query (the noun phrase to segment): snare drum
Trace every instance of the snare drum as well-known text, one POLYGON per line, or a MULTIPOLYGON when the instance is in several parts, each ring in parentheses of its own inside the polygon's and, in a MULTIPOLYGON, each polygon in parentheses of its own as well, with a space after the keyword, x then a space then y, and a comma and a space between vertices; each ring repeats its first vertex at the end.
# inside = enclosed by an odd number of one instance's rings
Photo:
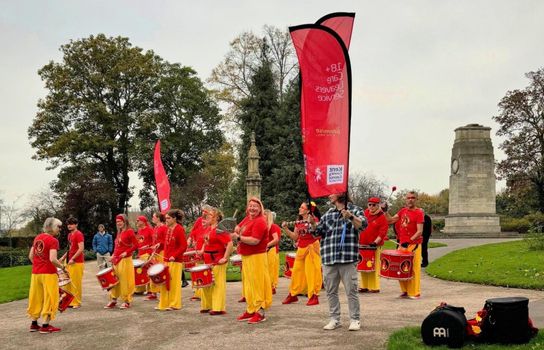
POLYGON ((59 288, 59 298, 58 311, 62 312, 66 310, 74 299, 74 295, 73 295, 69 292, 59 288))
POLYGON ((66 286, 64 285, 70 284, 71 281, 69 276, 68 272, 62 269, 58 268, 57 267, 57 271, 59 287, 66 286))
POLYGON ((165 283, 169 277, 168 268, 167 266, 161 263, 157 263, 150 267, 147 271, 147 273, 149 277, 154 284, 161 285, 165 283))
POLYGON ((237 254, 230 257, 230 261, 233 266, 237 266, 241 268, 242 266, 242 259, 241 255, 237 254))
POLYGON ((393 279, 398 280, 408 280, 412 279, 413 253, 408 251, 392 250, 383 250, 380 257, 381 264, 380 275, 385 278, 393 279))
POLYGON ((375 272, 375 263, 376 247, 367 245, 359 245, 359 261, 357 267, 357 271, 362 272, 375 272))
POLYGON ((140 259, 136 259, 134 260, 133 261, 134 268, 135 282, 135 286, 141 286, 145 285, 150 282, 149 281, 149 277, 147 273, 148 269, 148 264, 147 266, 146 261, 140 259))
POLYGON ((290 278, 292 273, 292 269, 293 269, 296 257, 296 252, 290 252, 285 255, 285 266, 284 277, 290 278))
POLYGON ((104 290, 108 290, 112 288, 119 283, 119 279, 118 278, 115 274, 114 269, 111 267, 99 271, 96 275, 97 278, 100 284, 104 290))
POLYGON ((188 270, 191 274, 192 284, 193 288, 204 288, 213 285, 214 279, 213 280, 212 266, 203 264, 203 265, 196 266, 188 270))
POLYGON ((197 265, 195 264, 201 260, 201 259, 197 251, 195 250, 187 250, 183 255, 182 260, 184 264, 184 269, 188 271, 188 270, 193 267, 197 265))

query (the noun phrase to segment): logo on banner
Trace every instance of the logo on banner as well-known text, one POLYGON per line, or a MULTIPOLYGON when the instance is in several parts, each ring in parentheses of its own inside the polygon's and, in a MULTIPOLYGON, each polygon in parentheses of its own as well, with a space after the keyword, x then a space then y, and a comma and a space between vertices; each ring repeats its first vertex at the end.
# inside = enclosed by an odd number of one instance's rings
POLYGON ((343 183, 344 175, 344 165, 328 165, 327 168, 327 185, 341 184, 343 183))
POLYGON ((160 203, 160 209, 163 210, 167 209, 169 204, 169 203, 168 199, 163 199, 160 203))
POLYGON ((320 168, 316 168, 315 170, 314 177, 315 182, 321 182, 322 178, 323 175, 321 170, 320 168))

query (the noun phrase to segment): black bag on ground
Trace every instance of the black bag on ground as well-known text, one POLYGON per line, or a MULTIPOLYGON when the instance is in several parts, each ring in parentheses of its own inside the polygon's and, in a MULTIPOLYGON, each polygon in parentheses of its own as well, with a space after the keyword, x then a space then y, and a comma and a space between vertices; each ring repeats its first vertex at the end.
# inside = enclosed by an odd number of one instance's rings
POLYGON ((465 316, 465 309, 462 307, 456 307, 443 303, 433 310, 424 320, 421 327, 421 335, 424 343, 431 346, 436 345, 446 345, 451 348, 459 348, 463 346, 467 336, 466 330, 467 324, 467 320, 465 316))
POLYGON ((507 297, 503 298, 495 298, 486 300, 484 307, 486 314, 482 321, 481 332, 480 339, 485 342, 494 343, 527 343, 534 334, 533 328, 529 326, 529 314, 528 307, 529 299, 522 297, 507 297))

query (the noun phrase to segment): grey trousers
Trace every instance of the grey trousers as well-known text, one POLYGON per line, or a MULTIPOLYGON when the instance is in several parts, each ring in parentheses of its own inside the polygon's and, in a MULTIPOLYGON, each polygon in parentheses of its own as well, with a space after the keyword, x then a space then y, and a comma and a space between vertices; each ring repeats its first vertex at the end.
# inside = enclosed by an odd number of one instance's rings
POLYGON ((96 254, 97 258, 97 262, 99 269, 103 269, 107 267, 111 267, 110 254, 109 252, 103 255, 97 252, 96 254))
POLYGON ((338 292, 340 281, 343 283, 348 301, 349 315, 351 320, 360 320, 360 306, 358 292, 358 277, 356 267, 357 263, 349 263, 345 264, 323 265, 323 272, 329 307, 330 318, 335 320, 340 321, 340 304, 338 292))

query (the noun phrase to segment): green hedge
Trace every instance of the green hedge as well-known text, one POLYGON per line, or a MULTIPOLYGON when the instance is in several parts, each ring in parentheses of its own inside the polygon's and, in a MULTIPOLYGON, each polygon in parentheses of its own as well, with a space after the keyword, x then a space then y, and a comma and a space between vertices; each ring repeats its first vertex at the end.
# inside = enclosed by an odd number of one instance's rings
MULTIPOLYGON (((17 266, 28 265, 31 263, 28 259, 29 249, 27 248, 17 248, 9 249, 5 248, 0 249, 0 267, 10 267, 17 266)), ((85 260, 92 260, 96 259, 96 253, 88 250, 84 250, 85 260)), ((64 254, 66 250, 60 250, 58 254, 59 258, 64 254)))

